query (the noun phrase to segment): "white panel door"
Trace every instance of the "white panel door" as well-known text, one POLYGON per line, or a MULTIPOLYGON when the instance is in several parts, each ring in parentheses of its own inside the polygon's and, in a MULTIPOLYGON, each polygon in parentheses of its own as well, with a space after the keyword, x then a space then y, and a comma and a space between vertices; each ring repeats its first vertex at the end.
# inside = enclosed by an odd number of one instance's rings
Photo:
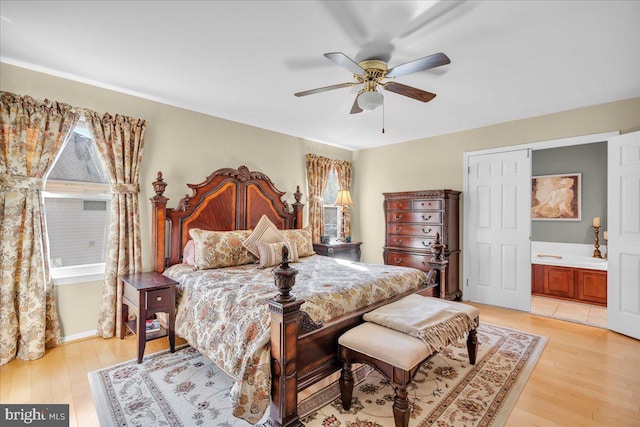
POLYGON ((609 138, 608 143, 608 290, 608 328, 640 340, 640 131, 609 138))
POLYGON ((465 205, 469 244, 464 255, 467 261, 469 299, 478 302, 530 312, 531 282, 530 249, 530 223, 531 161, 528 149, 500 153, 469 156, 468 193, 465 198, 465 205))

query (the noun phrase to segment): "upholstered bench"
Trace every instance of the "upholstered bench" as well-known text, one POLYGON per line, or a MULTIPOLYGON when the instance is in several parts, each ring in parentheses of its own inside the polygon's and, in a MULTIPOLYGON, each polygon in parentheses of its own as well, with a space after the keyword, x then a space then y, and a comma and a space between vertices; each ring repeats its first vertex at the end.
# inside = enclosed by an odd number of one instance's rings
POLYGON ((351 367, 354 362, 366 363, 375 368, 389 380, 395 389, 393 412, 396 427, 408 427, 410 412, 407 387, 423 362, 443 348, 467 334, 467 347, 470 364, 476 364, 477 344, 476 328, 479 323, 479 311, 473 307, 463 304, 419 295, 411 295, 398 301, 364 315, 365 322, 345 332, 339 339, 339 356, 343 364, 339 382, 343 409, 350 409, 354 384, 351 367))

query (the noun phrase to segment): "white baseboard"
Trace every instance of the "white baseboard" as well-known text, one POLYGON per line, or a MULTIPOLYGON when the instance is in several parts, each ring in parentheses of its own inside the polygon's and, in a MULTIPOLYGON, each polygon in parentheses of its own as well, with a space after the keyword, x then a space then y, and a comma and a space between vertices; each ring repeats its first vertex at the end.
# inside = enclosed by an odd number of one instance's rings
POLYGON ((92 330, 76 334, 74 334, 62 337, 62 341, 63 343, 67 342, 84 338, 96 336, 97 332, 96 328, 95 330, 92 330))

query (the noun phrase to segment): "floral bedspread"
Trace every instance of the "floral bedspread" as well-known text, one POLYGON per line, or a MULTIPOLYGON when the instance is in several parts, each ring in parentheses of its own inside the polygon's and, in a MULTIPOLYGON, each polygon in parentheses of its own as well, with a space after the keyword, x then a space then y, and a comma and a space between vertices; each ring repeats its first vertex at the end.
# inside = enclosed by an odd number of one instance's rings
MULTIPOLYGON (((235 415, 255 424, 259 421, 270 403, 270 312, 265 300, 278 294, 274 282, 274 268, 261 269, 255 264, 208 270, 196 270, 187 264, 178 264, 167 269, 164 274, 180 283, 178 291, 180 301, 176 317, 176 333, 184 338, 194 347, 211 359, 235 381, 230 395, 235 415)), ((314 255, 291 265, 299 271, 292 293, 296 298, 306 300, 301 309, 308 313, 313 320, 327 321, 349 312, 394 296, 405 291, 419 287, 426 279, 426 273, 415 269, 385 265, 357 263, 314 255)))

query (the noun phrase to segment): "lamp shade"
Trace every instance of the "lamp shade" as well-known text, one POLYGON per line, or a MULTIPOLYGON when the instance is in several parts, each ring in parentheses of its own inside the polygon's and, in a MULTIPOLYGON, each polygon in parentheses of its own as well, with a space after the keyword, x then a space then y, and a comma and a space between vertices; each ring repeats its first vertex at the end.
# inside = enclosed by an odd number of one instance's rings
POLYGON ((383 101, 383 95, 377 91, 373 90, 369 91, 366 91, 359 95, 357 99, 358 106, 364 110, 373 110, 377 108, 382 105, 383 101))
POLYGON ((339 190, 336 200, 334 204, 334 205, 339 206, 353 206, 353 203, 350 194, 349 190, 339 190))

